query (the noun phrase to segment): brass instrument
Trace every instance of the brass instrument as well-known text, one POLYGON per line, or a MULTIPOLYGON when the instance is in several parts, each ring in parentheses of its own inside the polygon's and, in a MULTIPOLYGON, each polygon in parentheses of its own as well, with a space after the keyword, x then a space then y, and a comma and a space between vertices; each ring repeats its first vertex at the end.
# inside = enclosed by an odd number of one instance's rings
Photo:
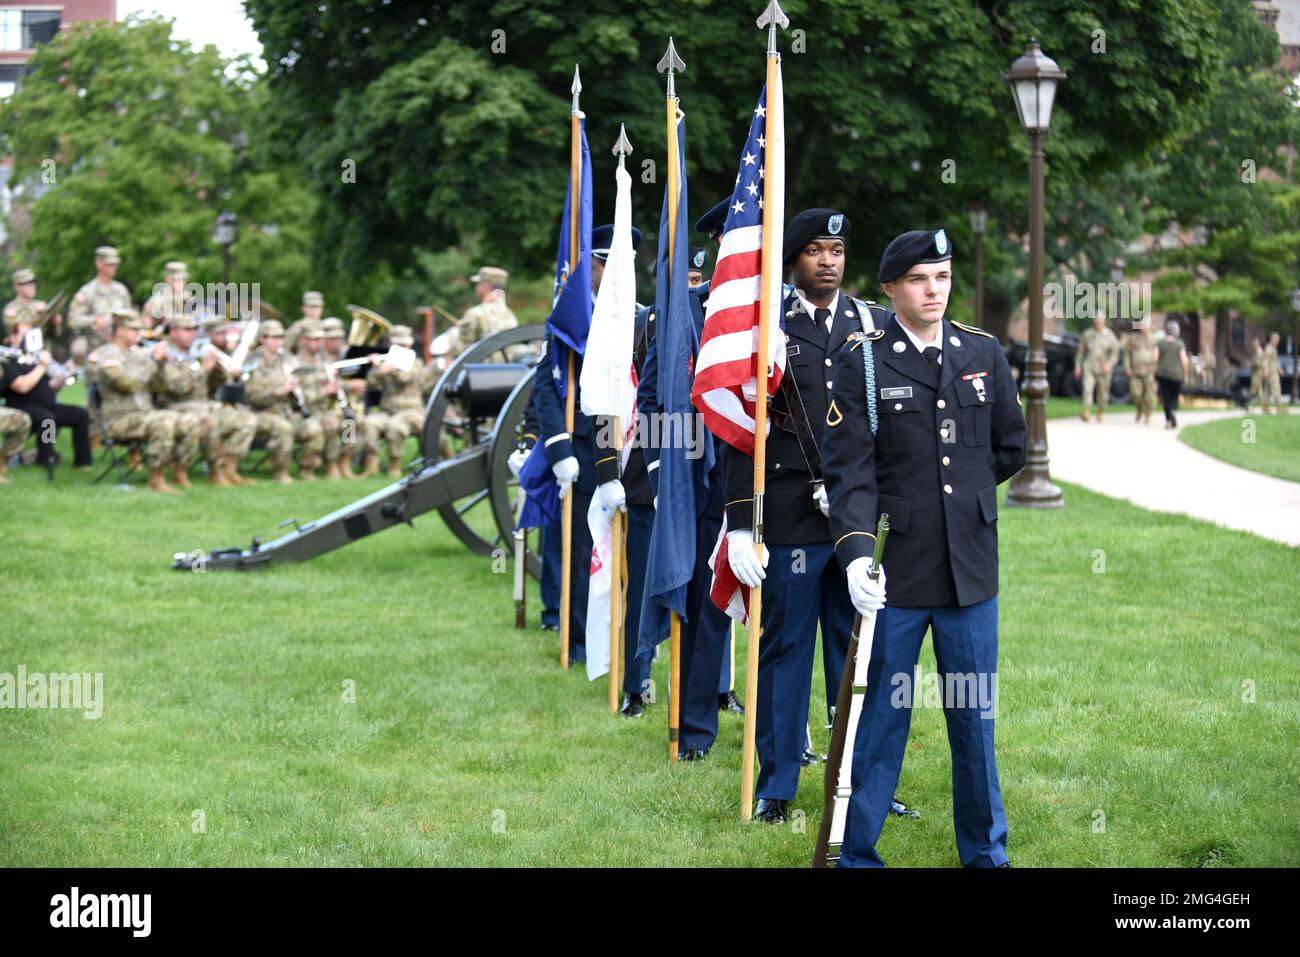
POLYGON ((349 332, 347 341, 348 347, 375 347, 392 329, 393 323, 366 307, 349 304, 347 308, 353 319, 349 332))
POLYGON ((276 351, 281 360, 282 373, 289 379, 293 387, 291 392, 297 411, 305 418, 309 418, 311 414, 310 408, 307 403, 304 394, 282 349, 276 351))

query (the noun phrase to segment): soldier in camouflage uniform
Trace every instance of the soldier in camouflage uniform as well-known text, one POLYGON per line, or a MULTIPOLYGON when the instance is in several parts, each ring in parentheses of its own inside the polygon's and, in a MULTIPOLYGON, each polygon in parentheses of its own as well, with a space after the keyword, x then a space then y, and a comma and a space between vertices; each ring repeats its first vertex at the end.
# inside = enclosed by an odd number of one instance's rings
POLYGON ((16 298, 5 305, 3 312, 3 335, 7 336, 18 324, 22 323, 33 327, 41 325, 45 318, 46 303, 35 298, 36 290, 36 278, 32 270, 24 268, 16 271, 12 277, 16 298))
MULTIPOLYGON (((382 356, 375 355, 367 379, 368 387, 381 391, 380 412, 372 416, 377 422, 388 449, 387 470, 390 477, 401 477, 406 439, 411 435, 420 436, 426 415, 421 385, 425 370, 417 363, 411 370, 403 372, 383 360, 382 356)), ((408 326, 395 326, 389 338, 390 345, 412 348, 415 340, 408 326)))
POLYGON ((1270 335, 1268 345, 1263 349, 1260 380, 1261 402, 1263 412, 1268 413, 1270 404, 1272 405, 1272 414, 1278 414, 1281 410, 1281 395, 1280 372, 1278 358, 1278 350, 1280 343, 1280 335, 1275 332, 1270 335))
POLYGON ((470 277, 480 303, 466 311, 455 327, 460 351, 465 350, 475 343, 503 330, 515 328, 519 325, 518 319, 507 305, 505 292, 508 276, 507 270, 498 267, 486 266, 470 277))
POLYGON ((1109 399, 1111 373, 1119 352, 1119 341, 1109 328, 1104 317, 1094 317, 1090 328, 1081 336, 1076 353, 1074 375, 1076 379, 1082 377, 1083 402, 1082 419, 1089 422, 1092 405, 1096 405, 1098 422, 1102 422, 1109 399))
POLYGON ((315 469, 319 467, 325 440, 320 421, 311 417, 304 417, 297 405, 293 394, 298 384, 283 352, 284 328, 279 321, 266 319, 259 326, 259 351, 253 367, 246 376, 246 394, 257 419, 257 434, 266 438, 268 459, 275 480, 286 484, 292 481, 288 471, 295 440, 301 445, 300 478, 306 480, 315 479, 315 469))
POLYGON ((1130 378, 1132 397, 1136 407, 1136 422, 1149 424, 1157 399, 1155 372, 1158 356, 1157 343, 1152 337, 1149 323, 1133 333, 1127 340, 1124 358, 1125 368, 1130 378))
POLYGON ((109 339, 113 310, 132 308, 130 293, 123 284, 115 280, 120 258, 116 249, 110 246, 100 246, 95 251, 97 276, 79 289, 73 298, 69 311, 69 323, 75 337, 70 346, 72 357, 80 363, 89 351, 94 350, 109 339))
POLYGON ((183 313, 172 313, 169 306, 158 319, 168 322, 168 351, 157 372, 153 389, 160 407, 197 416, 200 421, 202 447, 209 466, 209 479, 214 486, 252 485, 255 481, 238 475, 237 464, 248 453, 256 431, 256 416, 248 410, 224 405, 211 399, 213 387, 225 379, 217 368, 217 353, 209 348, 200 359, 190 354, 199 325, 194 317, 183 313))
MULTIPOLYGON (((350 472, 350 458, 345 456, 340 463, 340 470, 345 477, 367 478, 379 472, 379 442, 381 435, 381 426, 371 413, 365 408, 367 387, 365 376, 341 379, 344 390, 356 418, 357 436, 362 448, 363 458, 363 470, 354 476, 350 472)), ((336 317, 327 317, 322 321, 324 358, 328 364, 346 359, 347 348, 345 344, 346 332, 343 322, 336 317)))
POLYGON ((1261 378, 1263 363, 1263 348, 1259 339, 1255 337, 1252 341, 1252 353, 1249 361, 1250 375, 1249 396, 1247 402, 1247 411, 1252 404, 1262 405, 1261 378))
POLYGON ((98 381, 101 393, 101 411, 109 437, 116 441, 145 443, 144 457, 149 470, 149 489, 159 492, 172 492, 164 473, 169 464, 173 466, 174 483, 183 488, 190 487, 187 471, 197 455, 200 435, 200 421, 198 416, 154 409, 150 397, 150 388, 168 347, 166 343, 158 343, 148 350, 137 348, 143 328, 138 316, 131 309, 117 309, 112 313, 112 341, 97 350, 98 381))
POLYGON ((30 434, 32 422, 29 416, 21 410, 0 405, 0 483, 8 483, 7 467, 9 457, 21 451, 30 434))
POLYGON ((298 345, 298 338, 305 323, 313 320, 318 321, 322 318, 324 304, 323 295, 318 291, 308 291, 303 294, 301 310, 303 316, 292 323, 287 331, 285 338, 285 350, 296 354, 298 345))
POLYGON ((188 278, 186 263, 179 261, 171 261, 165 264, 165 282, 155 286, 154 292, 142 308, 141 312, 151 324, 155 326, 173 317, 186 313, 185 288, 188 278))

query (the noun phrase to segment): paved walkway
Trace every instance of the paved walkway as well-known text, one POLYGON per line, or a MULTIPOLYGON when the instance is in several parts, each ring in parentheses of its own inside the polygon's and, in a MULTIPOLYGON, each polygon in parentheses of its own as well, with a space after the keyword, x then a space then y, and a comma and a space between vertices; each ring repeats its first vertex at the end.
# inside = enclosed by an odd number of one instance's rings
POLYGON ((1245 418, 1240 411, 1179 411, 1179 430, 1165 430, 1162 413, 1156 409, 1150 426, 1135 424, 1132 411, 1109 414, 1103 426, 1076 418, 1048 420, 1048 436, 1051 476, 1151 510, 1185 514, 1293 546, 1300 546, 1300 484, 1242 469, 1197 451, 1176 437, 1183 427, 1223 418, 1245 418))

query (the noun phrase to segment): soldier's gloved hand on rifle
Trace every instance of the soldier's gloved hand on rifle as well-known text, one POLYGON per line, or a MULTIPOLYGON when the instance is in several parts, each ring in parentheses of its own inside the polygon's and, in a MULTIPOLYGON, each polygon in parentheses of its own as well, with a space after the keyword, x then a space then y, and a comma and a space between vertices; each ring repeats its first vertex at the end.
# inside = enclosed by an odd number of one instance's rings
POLYGON ((530 450, 520 448, 511 453, 507 461, 508 467, 513 475, 518 478, 530 454, 530 450))
POLYGON ((827 493, 824 485, 817 485, 813 493, 813 499, 824 516, 829 517, 829 506, 827 493))
POLYGON ((882 609, 885 604, 885 586, 886 576, 882 566, 878 581, 872 580, 869 574, 871 559, 866 557, 860 557, 851 562, 846 571, 851 601, 857 611, 863 615, 882 609))
POLYGON ((620 480, 615 479, 602 484, 597 488, 597 492, 601 506, 606 512, 613 512, 616 508, 626 512, 626 495, 625 490, 620 480))
POLYGON ((765 548, 761 563, 755 551, 752 531, 745 529, 728 532, 727 539, 729 564, 737 579, 743 584, 749 587, 757 587, 765 577, 765 567, 768 561, 769 554, 765 548))
POLYGON ((567 496, 573 483, 577 479, 579 472, 579 463, 575 457, 569 456, 552 465, 552 471, 556 479, 559 490, 559 496, 562 500, 567 496))

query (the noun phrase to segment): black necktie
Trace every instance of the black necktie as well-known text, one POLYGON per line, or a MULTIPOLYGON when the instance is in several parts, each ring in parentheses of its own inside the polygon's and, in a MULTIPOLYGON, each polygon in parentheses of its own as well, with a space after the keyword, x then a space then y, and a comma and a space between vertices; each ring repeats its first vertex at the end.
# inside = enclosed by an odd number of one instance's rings
POLYGON ((931 346, 923 349, 923 356, 927 362, 934 376, 937 383, 940 379, 940 360, 941 352, 939 348, 931 346))
POLYGON ((814 320, 819 332, 820 332, 824 343, 829 344, 830 332, 829 334, 828 322, 831 314, 829 309, 823 308, 816 308, 814 314, 814 320))

